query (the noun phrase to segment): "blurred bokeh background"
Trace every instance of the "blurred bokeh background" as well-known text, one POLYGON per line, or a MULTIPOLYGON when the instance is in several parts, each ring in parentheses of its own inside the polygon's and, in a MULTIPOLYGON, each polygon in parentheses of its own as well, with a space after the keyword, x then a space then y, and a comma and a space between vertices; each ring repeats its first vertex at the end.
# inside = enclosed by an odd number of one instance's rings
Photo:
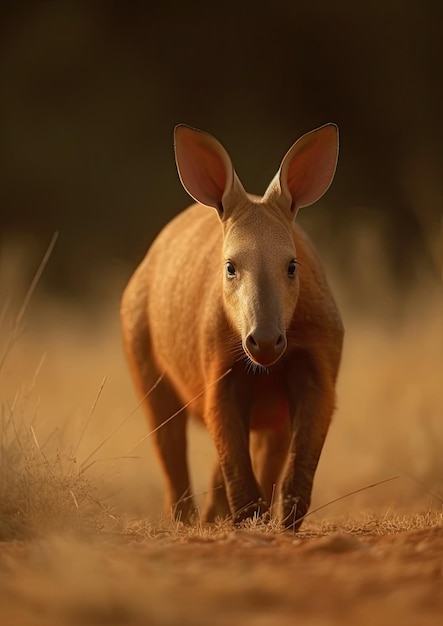
MULTIPOLYGON (((441 429, 443 346, 443 315, 441 303, 443 180, 443 4, 438 0, 373 0, 365 2, 313 0, 186 2, 127 0, 2 0, 0 12, 0 400, 7 414, 34 420, 37 437, 63 435, 66 449, 76 440, 79 457, 121 457, 147 434, 141 409, 132 414, 136 399, 121 350, 117 304, 124 285, 159 229, 191 201, 180 185, 173 157, 173 127, 183 122, 214 134, 226 147, 247 191, 262 194, 289 146, 302 134, 331 120, 340 126, 341 151, 335 182, 319 204, 303 210, 299 218, 318 247, 345 320, 346 345, 338 392, 339 407, 319 470, 316 496, 319 503, 399 471, 406 482, 394 482, 389 496, 399 500, 405 485, 426 485, 419 493, 428 499, 431 485, 441 491, 443 434, 441 429), (55 231, 60 235, 25 315, 19 312, 20 328, 14 326, 27 289, 55 231), (104 375, 108 379, 94 406, 104 375)), ((143 465, 149 458, 151 477, 156 467, 147 440, 136 449, 140 457, 123 462, 137 498, 143 504, 152 485, 143 465)), ((192 457, 198 468, 198 481, 208 478, 207 462, 197 441, 192 457)))
POLYGON ((440 274, 441 223, 443 200, 443 135, 441 117, 443 98, 443 5, 436 0, 373 0, 366 3, 313 1, 250 2, 147 2, 140 0, 60 0, 44 2, 5 0, 0 8, 1 143, 0 198, 2 248, 24 246, 38 259, 55 230, 61 235, 42 282, 46 288, 80 300, 102 295, 103 273, 121 280, 139 260, 159 228, 189 202, 176 175, 172 145, 173 126, 182 122, 210 131, 225 145, 248 192, 262 193, 287 149, 299 135, 330 120, 338 123, 341 133, 341 154, 335 183, 320 205, 306 210, 301 218, 347 289, 347 294, 357 308, 394 306, 395 297, 378 303, 376 285, 367 284, 368 263, 382 264, 383 279, 397 297, 440 274))

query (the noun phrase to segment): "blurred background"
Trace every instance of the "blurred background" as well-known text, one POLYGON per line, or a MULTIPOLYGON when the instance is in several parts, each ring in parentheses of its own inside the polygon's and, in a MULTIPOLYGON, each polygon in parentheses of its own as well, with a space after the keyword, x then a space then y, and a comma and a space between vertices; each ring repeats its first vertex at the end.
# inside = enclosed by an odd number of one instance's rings
POLYGON ((441 117, 443 98, 443 5, 437 0, 373 0, 366 3, 317 1, 245 2, 173 2, 56 0, 44 2, 5 0, 0 9, 0 72, 2 86, 0 104, 0 174, 1 248, 27 247, 32 268, 56 230, 61 235, 42 282, 46 289, 82 300, 103 296, 104 274, 123 283, 161 226, 190 202, 176 175, 172 140, 174 124, 183 122, 213 133, 227 148, 248 192, 262 193, 276 170, 284 153, 299 135, 330 120, 340 125, 341 151, 335 183, 319 205, 305 210, 301 218, 356 308, 391 307, 419 284, 435 279, 441 271, 441 239, 443 196, 443 135, 441 117), (371 263, 383 266, 381 281, 393 292, 380 304, 377 285, 368 284, 371 263))
MULTIPOLYGON (((443 314, 441 301, 443 185, 443 5, 440 0, 302 1, 151 2, 139 0, 3 0, 0 9, 0 401, 8 410, 37 421, 36 436, 57 432, 69 441, 78 440, 78 454, 120 458, 147 434, 141 409, 133 415, 136 399, 121 350, 118 314, 120 292, 160 228, 191 201, 179 183, 173 156, 173 127, 182 122, 210 132, 224 144, 245 187, 250 193, 263 193, 286 151, 300 135, 331 120, 340 126, 341 150, 333 186, 317 205, 302 210, 299 218, 317 246, 345 320, 346 345, 338 392, 339 408, 319 469, 316 497, 319 503, 400 470, 405 482, 394 482, 388 496, 399 499, 407 485, 417 487, 428 499, 431 485, 441 492, 443 434, 441 428, 443 348, 443 314), (60 235, 26 313, 16 314, 54 232, 60 235), (74 426, 83 434, 69 434, 74 426)), ((137 450, 139 458, 123 463, 140 504, 155 487, 149 481, 157 467, 146 440, 137 450), (141 466, 149 459, 149 472, 141 466)), ((192 457, 206 480, 208 462, 198 441, 192 457)), ((161 494, 154 499, 161 509, 161 494)))

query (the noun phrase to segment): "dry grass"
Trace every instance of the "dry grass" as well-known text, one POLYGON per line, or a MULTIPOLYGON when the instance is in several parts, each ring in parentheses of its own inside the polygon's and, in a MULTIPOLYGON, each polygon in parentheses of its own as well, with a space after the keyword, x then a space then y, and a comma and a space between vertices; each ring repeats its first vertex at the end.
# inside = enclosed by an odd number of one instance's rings
MULTIPOLYGON (((11 348, 0 375, 2 414, 1 452, 3 507, 7 507, 9 520, 14 510, 37 512, 42 494, 48 495, 48 504, 41 507, 41 520, 57 518, 55 501, 50 502, 50 484, 62 503, 60 510, 73 519, 92 509, 158 520, 162 510, 162 478, 148 440, 145 420, 134 393, 121 349, 117 315, 73 312, 58 305, 32 303, 23 332, 11 348), (30 501, 17 507, 6 502, 26 500, 26 492, 30 501)), ((338 390, 339 406, 325 448, 316 479, 313 509, 353 491, 393 475, 400 476, 397 480, 349 497, 321 511, 312 519, 359 514, 363 511, 423 514, 432 505, 437 512, 443 500, 442 461, 443 436, 440 429, 443 392, 440 380, 443 362, 443 325, 441 321, 441 302, 434 300, 418 314, 413 313, 403 327, 387 328, 376 324, 348 322, 346 346, 338 390)), ((196 493, 205 493, 214 452, 206 432, 194 423, 191 427, 191 461, 196 493)), ((3 344, 9 340, 13 320, 4 315, 0 335, 3 344)), ((118 311, 116 297, 110 304, 110 311, 118 311)))
MULTIPOLYGON (((77 503, 80 509, 100 499, 96 483, 99 476, 101 494, 118 492, 102 503, 113 511, 157 520, 162 508, 162 479, 148 439, 137 445, 147 435, 146 422, 137 402, 121 351, 117 320, 87 329, 85 318, 56 310, 49 312, 52 323, 41 330, 42 321, 48 314, 46 309, 36 309, 36 330, 29 329, 14 346, 0 375, 3 430, 1 439, 2 463, 18 472, 25 468, 40 481, 58 481, 66 508, 78 516, 77 503), (84 496, 89 488, 91 498, 84 496)), ((443 438, 439 427, 443 402, 440 380, 443 356, 440 322, 437 309, 420 328, 412 322, 390 334, 376 327, 348 329, 347 343, 338 391, 339 405, 319 468, 315 487, 313 507, 318 507, 347 493, 393 475, 400 475, 397 480, 349 497, 321 511, 321 516, 351 515, 366 509, 397 512, 405 507, 413 513, 420 513, 432 503, 437 509, 442 500, 442 456, 443 438)), ((197 425, 191 425, 191 460, 196 493, 205 492, 214 452, 206 433, 197 425)), ((32 485, 32 479, 7 478, 7 485, 32 485)))
POLYGON ((26 425, 20 420, 17 426, 12 409, 10 414, 2 419, 2 429, 0 437, 0 540, 21 539, 64 528, 92 529, 102 526, 105 510, 96 497, 97 487, 86 474, 79 471, 75 459, 53 447, 54 442, 47 441, 40 445, 37 439, 32 425, 26 425))

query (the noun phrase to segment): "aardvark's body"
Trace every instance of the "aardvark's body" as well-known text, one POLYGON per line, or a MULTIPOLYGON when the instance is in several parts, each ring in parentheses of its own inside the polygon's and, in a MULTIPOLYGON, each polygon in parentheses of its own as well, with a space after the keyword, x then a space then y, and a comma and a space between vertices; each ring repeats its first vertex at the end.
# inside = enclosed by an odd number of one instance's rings
POLYGON ((343 331, 341 321, 317 257, 307 237, 293 222, 298 209, 316 201, 329 186, 335 171, 338 144, 336 126, 329 124, 303 136, 291 147, 263 198, 246 195, 224 148, 212 136, 182 125, 176 128, 175 143, 177 165, 183 185, 197 202, 170 222, 159 235, 128 284, 122 299, 122 321, 125 349, 138 389, 143 396, 152 429, 165 424, 154 433, 156 446, 165 475, 168 494, 167 505, 176 517, 189 522, 195 511, 186 456, 186 425, 188 412, 201 418, 212 436, 218 457, 204 519, 211 522, 218 516, 231 515, 236 521, 265 512, 272 501, 277 501, 276 484, 280 485, 283 524, 297 529, 309 507, 314 475, 334 408, 336 381, 341 354, 343 331), (191 401, 190 407, 167 422, 168 418, 191 401))

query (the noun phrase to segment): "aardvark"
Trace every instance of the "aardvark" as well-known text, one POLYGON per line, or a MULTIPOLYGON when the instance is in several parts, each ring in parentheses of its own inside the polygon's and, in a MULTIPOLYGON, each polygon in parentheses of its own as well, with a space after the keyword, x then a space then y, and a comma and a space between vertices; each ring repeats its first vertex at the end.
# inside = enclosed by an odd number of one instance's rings
POLYGON ((289 528, 297 529, 310 504, 314 476, 335 406, 335 387, 341 355, 343 335, 342 323, 320 263, 308 237, 294 221, 298 210, 317 201, 332 183, 338 155, 338 130, 334 124, 327 124, 298 138, 283 158, 279 169, 262 198, 246 193, 223 146, 210 135, 181 124, 175 128, 175 157, 182 185, 196 202, 176 217, 159 234, 124 291, 121 308, 124 345, 130 367, 146 409, 167 486, 167 507, 176 518, 190 522, 196 513, 187 461, 186 423, 191 414, 201 419, 211 434, 218 456, 203 520, 214 521, 217 516, 231 516, 234 522, 266 513, 272 503, 279 504, 282 523, 289 528), (169 419, 186 404, 187 408, 169 419))

